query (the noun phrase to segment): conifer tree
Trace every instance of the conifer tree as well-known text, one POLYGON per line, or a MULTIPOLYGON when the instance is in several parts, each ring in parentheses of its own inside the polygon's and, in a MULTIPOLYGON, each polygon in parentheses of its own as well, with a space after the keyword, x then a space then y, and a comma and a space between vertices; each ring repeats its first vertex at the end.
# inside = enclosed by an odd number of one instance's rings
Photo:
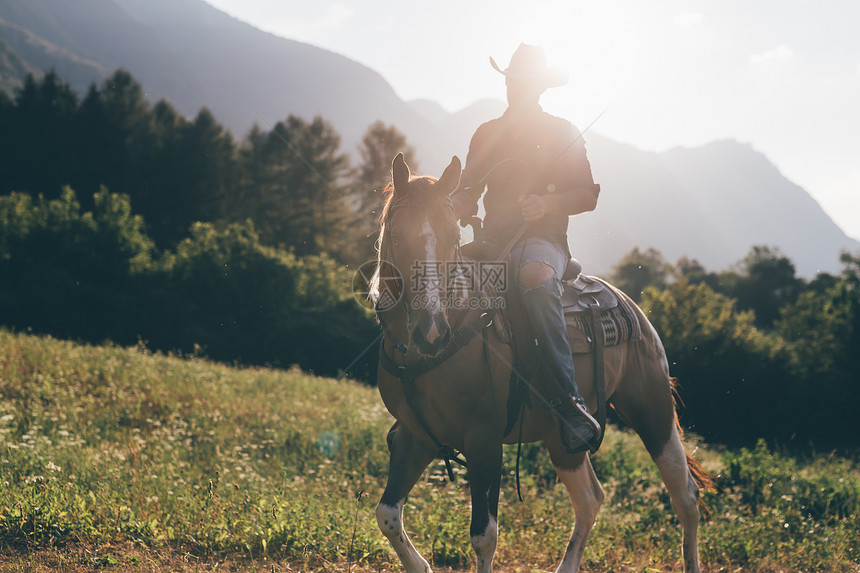
POLYGON ((407 141, 406 137, 392 125, 387 125, 380 121, 376 121, 368 127, 358 147, 358 151, 361 162, 358 167, 356 177, 347 200, 356 215, 356 229, 363 234, 357 243, 358 257, 367 260, 374 258, 376 241, 378 236, 379 218, 384 200, 382 191, 391 181, 391 164, 393 157, 402 152, 407 163, 417 172, 418 164, 415 158, 415 150, 407 141))
POLYGON ((6 187, 5 191, 17 190, 54 197, 59 196, 62 185, 72 182, 72 172, 76 162, 74 120, 78 105, 78 98, 68 83, 62 82, 55 72, 49 71, 41 81, 37 81, 32 75, 28 75, 15 100, 15 110, 4 130, 2 147, 4 168, 0 173, 0 179, 6 187))
POLYGON ((365 225, 372 229, 377 226, 383 200, 381 192, 391 180, 391 161, 397 154, 402 152, 407 163, 413 171, 418 172, 419 168, 415 156, 415 150, 407 141, 406 137, 392 125, 387 125, 380 121, 376 121, 368 127, 358 147, 359 156, 361 160, 353 191, 353 202, 365 225))
POLYGON ((281 244, 294 249, 297 254, 328 252, 336 254, 349 244, 355 225, 355 216, 344 199, 347 180, 352 172, 348 156, 340 151, 340 138, 330 124, 318 116, 310 122, 292 115, 266 133, 254 129, 249 135, 242 153, 244 212, 254 220, 264 242, 271 244, 281 244))

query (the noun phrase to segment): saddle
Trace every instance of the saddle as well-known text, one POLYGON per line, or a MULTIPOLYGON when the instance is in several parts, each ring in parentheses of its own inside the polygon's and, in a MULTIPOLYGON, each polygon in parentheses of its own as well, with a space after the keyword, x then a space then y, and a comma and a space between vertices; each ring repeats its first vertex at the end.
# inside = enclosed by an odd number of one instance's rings
POLYGON ((583 275, 578 275, 572 280, 564 281, 564 291, 562 297, 562 304, 565 315, 585 312, 596 304, 602 313, 619 305, 619 299, 615 292, 605 283, 595 278, 583 275))
MULTIPOLYGON (((581 274, 582 266, 577 260, 570 259, 562 276, 563 289, 562 303, 569 340, 573 354, 594 353, 594 381, 598 404, 597 416, 601 426, 605 428, 606 410, 605 386, 603 368, 603 349, 641 336, 641 329, 631 302, 611 285, 597 278, 581 274)), ((541 368, 540 352, 530 331, 528 317, 516 292, 516 278, 511 264, 505 264, 506 281, 505 304, 494 316, 492 323, 499 338, 512 347, 514 358, 510 381, 510 391, 507 406, 508 420, 504 435, 510 434, 525 408, 532 407, 530 380, 541 368)), ((478 241, 461 247, 462 254, 474 261, 498 261, 499 255, 504 255, 507 263, 511 259, 492 244, 478 241)))
MULTIPOLYGON (((641 330, 634 311, 626 297, 609 284, 598 278, 581 274, 582 266, 576 259, 570 259, 562 276, 563 287, 562 304, 573 354, 590 352, 594 349, 593 314, 595 305, 599 313, 605 346, 612 346, 641 337, 641 330)), ((528 318, 516 295, 515 274, 511 265, 507 265, 505 304, 493 322, 497 335, 504 341, 512 345, 520 367, 528 371, 526 364, 535 364, 539 359, 539 354, 529 333, 528 318)), ((497 245, 485 242, 473 242, 462 247, 463 254, 473 260, 494 260, 499 253, 497 245)))

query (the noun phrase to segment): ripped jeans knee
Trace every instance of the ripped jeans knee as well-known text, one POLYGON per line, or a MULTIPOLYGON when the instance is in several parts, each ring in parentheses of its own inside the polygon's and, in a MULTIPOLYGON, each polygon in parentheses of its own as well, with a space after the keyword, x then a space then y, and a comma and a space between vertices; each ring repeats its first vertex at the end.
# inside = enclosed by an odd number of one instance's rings
POLYGON ((568 255, 562 247, 543 239, 528 239, 517 245, 511 250, 511 259, 516 266, 517 284, 519 292, 523 294, 532 288, 536 288, 552 282, 553 277, 559 283, 558 291, 560 295, 561 287, 560 280, 569 259, 568 255))
POLYGON ((547 297, 560 298, 563 291, 563 284, 557 276, 553 275, 547 278, 541 283, 534 286, 527 286, 518 281, 518 286, 520 295, 524 300, 527 298, 538 298, 547 297))

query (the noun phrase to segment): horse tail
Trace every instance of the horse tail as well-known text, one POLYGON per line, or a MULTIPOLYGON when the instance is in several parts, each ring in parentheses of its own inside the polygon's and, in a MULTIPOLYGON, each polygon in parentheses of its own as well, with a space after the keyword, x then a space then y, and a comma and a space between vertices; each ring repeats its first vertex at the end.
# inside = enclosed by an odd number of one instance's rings
MULTIPOLYGON (((689 470, 700 491, 716 492, 716 484, 711 474, 696 460, 685 450, 687 465, 689 470)), ((670 387, 675 408, 675 422, 679 437, 683 440, 684 434, 683 428, 680 424, 678 413, 678 405, 683 406, 683 402, 678 391, 678 382, 676 378, 670 376, 670 387)))
POLYGON ((691 456, 689 452, 685 452, 687 461, 687 464, 693 478, 701 491, 716 492, 716 485, 710 473, 702 467, 700 463, 691 456))

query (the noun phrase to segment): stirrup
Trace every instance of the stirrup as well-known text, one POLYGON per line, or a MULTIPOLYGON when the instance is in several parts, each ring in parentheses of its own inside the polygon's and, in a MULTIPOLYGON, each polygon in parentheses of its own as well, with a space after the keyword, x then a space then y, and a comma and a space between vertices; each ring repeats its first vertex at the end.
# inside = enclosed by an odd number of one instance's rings
POLYGON ((597 450, 600 441, 601 431, 600 425, 590 412, 584 402, 569 395, 568 399, 558 398, 552 399, 548 402, 559 419, 559 435, 562 447, 570 454, 580 453, 587 450, 593 453, 597 450), (575 416, 591 430, 591 436, 586 439, 581 438, 571 425, 569 419, 571 415, 575 416))

